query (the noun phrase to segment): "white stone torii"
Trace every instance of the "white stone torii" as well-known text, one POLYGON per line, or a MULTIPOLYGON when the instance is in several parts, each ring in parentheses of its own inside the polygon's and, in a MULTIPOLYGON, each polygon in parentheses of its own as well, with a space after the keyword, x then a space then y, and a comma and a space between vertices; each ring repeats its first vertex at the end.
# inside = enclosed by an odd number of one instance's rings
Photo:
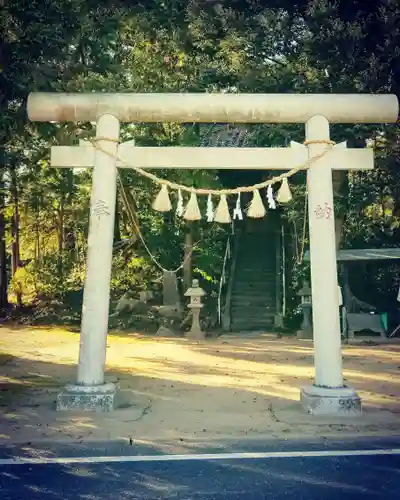
MULTIPOLYGON (((327 145, 313 141, 330 140, 329 123, 395 123, 398 116, 398 101, 395 95, 305 94, 222 94, 218 93, 190 94, 139 94, 129 93, 113 94, 101 93, 79 94, 33 93, 28 97, 28 117, 34 121, 95 121, 98 144, 102 149, 122 159, 122 163, 85 143, 78 147, 60 146, 52 148, 51 163, 53 167, 94 167, 92 187, 86 276, 84 293, 77 384, 67 386, 58 398, 58 409, 112 410, 116 387, 104 381, 109 305, 117 167, 131 166, 144 168, 277 169, 288 170, 321 153, 327 145), (305 138, 309 142, 307 147, 277 148, 166 148, 136 147, 131 143, 118 145, 120 122, 163 122, 167 121, 183 122, 288 123, 305 123, 305 138)), ((308 169, 310 252, 314 335, 315 384, 301 389, 302 406, 311 414, 358 414, 361 408, 360 400, 354 390, 343 384, 341 345, 337 288, 337 274, 333 201, 332 170, 364 170, 373 168, 373 149, 347 149, 343 143, 331 149, 328 154, 312 163, 308 169)))

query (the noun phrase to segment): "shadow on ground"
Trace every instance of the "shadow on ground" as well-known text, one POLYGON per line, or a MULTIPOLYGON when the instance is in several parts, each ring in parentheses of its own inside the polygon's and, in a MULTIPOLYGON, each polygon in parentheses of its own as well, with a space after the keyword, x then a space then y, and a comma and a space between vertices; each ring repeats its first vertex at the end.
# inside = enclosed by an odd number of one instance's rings
POLYGON ((224 437, 256 437, 262 435, 274 437, 290 434, 324 435, 337 430, 359 431, 400 430, 399 374, 400 350, 399 346, 359 347, 349 346, 344 349, 344 364, 346 381, 357 388, 367 409, 376 411, 372 420, 346 422, 319 420, 302 414, 299 409, 299 387, 312 381, 313 363, 311 346, 288 339, 277 340, 269 336, 213 339, 202 343, 179 339, 154 338, 135 334, 128 336, 110 335, 107 348, 107 378, 120 385, 116 411, 110 414, 58 413, 54 411, 57 394, 66 383, 75 380, 79 335, 72 331, 27 328, 2 330, 0 347, 0 436, 3 441, 29 441, 39 439, 72 439, 77 441, 91 439, 138 439, 144 442, 183 442, 188 447, 224 437))

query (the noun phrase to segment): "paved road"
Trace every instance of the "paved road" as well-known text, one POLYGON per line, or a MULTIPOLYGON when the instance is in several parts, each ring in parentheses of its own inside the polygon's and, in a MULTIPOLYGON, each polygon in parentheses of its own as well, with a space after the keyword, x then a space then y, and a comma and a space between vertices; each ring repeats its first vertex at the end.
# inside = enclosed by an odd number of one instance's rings
POLYGON ((56 499, 73 500, 167 499, 184 500, 214 499, 218 500, 313 499, 396 499, 400 498, 400 439, 375 439, 348 441, 276 441, 263 443, 251 441, 237 445, 227 442, 223 448, 207 448, 196 454, 190 451, 177 455, 164 455, 158 450, 143 446, 114 443, 81 444, 77 446, 46 443, 16 447, 2 447, 0 454, 0 499, 5 500, 52 500, 56 499))

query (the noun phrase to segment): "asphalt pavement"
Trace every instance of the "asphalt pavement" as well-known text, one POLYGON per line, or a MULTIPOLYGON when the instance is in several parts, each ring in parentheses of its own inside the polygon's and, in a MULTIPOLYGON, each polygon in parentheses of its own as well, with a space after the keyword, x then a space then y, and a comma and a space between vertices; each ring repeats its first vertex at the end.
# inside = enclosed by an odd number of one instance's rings
POLYGON ((28 500, 109 500, 136 499, 215 500, 310 499, 347 499, 383 498, 387 500, 400 498, 400 438, 375 438, 371 439, 321 440, 276 440, 268 442, 253 440, 237 443, 231 441, 201 449, 179 443, 179 453, 164 453, 161 447, 125 442, 69 443, 30 443, 2 446, 0 450, 0 500, 28 500))

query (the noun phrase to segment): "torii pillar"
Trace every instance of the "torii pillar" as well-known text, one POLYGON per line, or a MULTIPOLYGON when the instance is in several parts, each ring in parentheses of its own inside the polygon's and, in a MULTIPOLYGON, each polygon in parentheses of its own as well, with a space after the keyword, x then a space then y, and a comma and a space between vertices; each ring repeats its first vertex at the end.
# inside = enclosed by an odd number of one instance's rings
MULTIPOLYGON (((96 135, 102 149, 119 156, 123 161, 119 162, 90 145, 78 147, 56 147, 52 149, 52 165, 63 167, 94 167, 91 203, 89 238, 77 384, 68 385, 58 398, 58 409, 110 410, 114 407, 115 386, 104 381, 111 267, 116 186, 116 167, 129 165, 145 168, 159 168, 290 169, 319 154, 326 146, 322 141, 329 141, 329 123, 395 123, 398 117, 398 100, 394 95, 302 94, 108 94, 104 93, 70 94, 34 93, 28 98, 28 116, 33 121, 91 121, 97 123, 96 135), (118 145, 120 122, 163 122, 168 121, 180 122, 293 123, 305 123, 308 148, 137 148, 132 144, 118 145)), ((362 402, 354 390, 345 386, 343 382, 338 300, 332 174, 332 169, 360 170, 373 168, 373 151, 369 149, 347 149, 338 145, 323 157, 313 162, 308 169, 310 248, 314 334, 315 383, 301 389, 301 401, 306 412, 318 415, 359 415, 362 402)))

